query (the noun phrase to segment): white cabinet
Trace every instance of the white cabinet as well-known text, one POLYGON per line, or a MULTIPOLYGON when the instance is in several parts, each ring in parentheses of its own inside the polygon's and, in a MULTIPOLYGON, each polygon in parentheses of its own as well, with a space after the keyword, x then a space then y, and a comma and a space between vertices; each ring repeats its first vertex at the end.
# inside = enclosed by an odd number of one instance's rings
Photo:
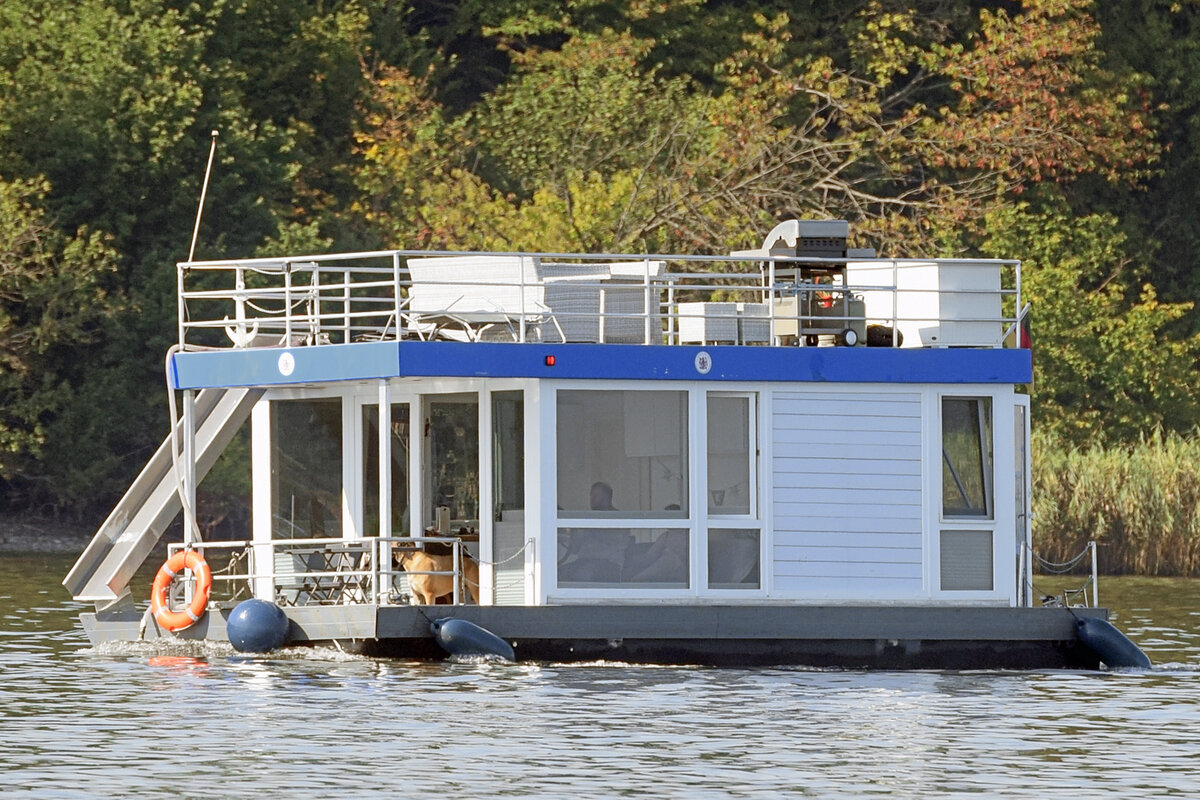
POLYGON ((935 261, 902 261, 852 262, 847 265, 847 282, 852 293, 863 296, 867 322, 890 325, 893 318, 897 319, 904 347, 1000 346, 1004 331, 1001 300, 1001 264, 991 262, 940 260, 935 261))

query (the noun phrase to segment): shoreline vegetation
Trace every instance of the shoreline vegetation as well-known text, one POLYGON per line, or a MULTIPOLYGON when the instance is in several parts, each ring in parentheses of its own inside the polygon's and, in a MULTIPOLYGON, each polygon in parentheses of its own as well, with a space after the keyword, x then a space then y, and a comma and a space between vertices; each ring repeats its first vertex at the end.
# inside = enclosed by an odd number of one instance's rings
POLYGON ((98 527, 76 522, 66 523, 47 518, 32 517, 27 515, 0 516, 0 553, 69 553, 78 554, 83 551, 98 527))
POLYGON ((1052 561, 1064 562, 1080 552, 1090 539, 1097 542, 1099 573, 1109 575, 1138 575, 1150 577, 1200 577, 1200 436, 1158 431, 1130 444, 1103 446, 1063 446, 1042 433, 1033 435, 1033 546, 1036 553, 1052 561))

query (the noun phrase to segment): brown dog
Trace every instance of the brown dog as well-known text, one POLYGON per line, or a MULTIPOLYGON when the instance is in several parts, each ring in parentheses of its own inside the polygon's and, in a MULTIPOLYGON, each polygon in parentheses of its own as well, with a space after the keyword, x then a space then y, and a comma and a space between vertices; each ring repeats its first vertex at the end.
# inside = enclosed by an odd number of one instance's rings
MULTIPOLYGON (((409 585, 419 605, 436 605, 438 598, 448 598, 447 602, 452 602, 454 589, 452 574, 411 574, 415 573, 442 572, 448 573, 453 570, 453 556, 449 554, 443 555, 434 555, 421 550, 397 549, 394 553, 396 563, 409 574, 409 585)), ((478 604, 479 571, 477 562, 464 550, 462 554, 461 569, 466 589, 473 601, 478 604)))

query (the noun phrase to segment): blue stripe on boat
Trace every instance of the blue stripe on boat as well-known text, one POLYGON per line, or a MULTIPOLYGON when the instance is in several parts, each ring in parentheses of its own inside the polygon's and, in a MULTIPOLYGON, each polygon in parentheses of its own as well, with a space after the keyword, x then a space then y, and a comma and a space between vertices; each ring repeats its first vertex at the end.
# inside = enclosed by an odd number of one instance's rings
POLYGON ((721 381, 971 384, 1020 384, 1032 381, 1032 352, 1026 349, 905 349, 857 347, 665 346, 602 344, 558 344, 472 343, 405 341, 307 347, 187 352, 174 355, 174 388, 191 388, 299 384, 409 376, 639 380, 698 380, 721 381), (707 372, 699 372, 696 357, 705 352, 712 362, 707 372), (285 353, 294 362, 289 373, 285 353), (554 355, 554 366, 546 366, 549 355, 554 355))

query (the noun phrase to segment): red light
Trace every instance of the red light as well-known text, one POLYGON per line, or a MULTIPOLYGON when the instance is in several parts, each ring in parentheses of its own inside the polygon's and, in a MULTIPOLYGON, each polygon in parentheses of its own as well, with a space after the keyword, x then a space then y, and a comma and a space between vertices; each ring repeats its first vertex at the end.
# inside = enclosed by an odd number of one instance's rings
POLYGON ((553 355, 546 355, 544 360, 546 367, 551 367, 555 365, 556 361, 556 357, 553 355))

